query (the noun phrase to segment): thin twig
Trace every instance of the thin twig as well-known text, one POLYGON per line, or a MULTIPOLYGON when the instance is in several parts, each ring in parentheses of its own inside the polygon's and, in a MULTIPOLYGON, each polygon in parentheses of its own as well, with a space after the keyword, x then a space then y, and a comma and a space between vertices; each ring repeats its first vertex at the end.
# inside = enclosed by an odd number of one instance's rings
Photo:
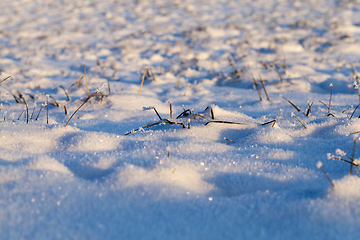
POLYGON ((86 84, 86 88, 88 97, 90 97, 90 94, 88 85, 88 81, 87 77, 85 63, 84 66, 84 75, 86 84))
POLYGON ((172 103, 170 102, 169 106, 170 104, 170 119, 172 119, 172 114, 173 112, 172 107, 172 103))
POLYGON ((346 112, 347 110, 351 108, 351 106, 342 111, 342 113, 346 112))
POLYGON ((38 120, 41 110, 43 109, 43 105, 42 105, 39 111, 35 120, 38 120))
POLYGON ((314 102, 310 103, 312 104, 308 104, 308 108, 306 110, 305 116, 309 116, 309 115, 311 112, 311 107, 313 106, 314 102))
POLYGON ((331 109, 331 104, 333 89, 333 84, 332 83, 330 84, 331 90, 329 102, 329 112, 327 113, 330 113, 331 109))
POLYGON ((81 76, 80 78, 68 87, 68 94, 69 92, 71 87, 72 87, 77 84, 80 85, 81 81, 84 77, 85 76, 81 76))
POLYGON ((295 114, 292 113, 292 116, 303 126, 306 130, 306 126, 299 120, 300 119, 296 117, 295 114))
POLYGON ((26 110, 26 122, 28 125, 29 121, 29 113, 28 106, 26 102, 25 98, 23 98, 24 104, 25 102, 26 110))
POLYGON ((93 94, 86 99, 85 100, 75 111, 70 117, 66 124, 65 123, 65 127, 67 126, 74 115, 79 111, 81 107, 87 103, 94 95, 98 93, 98 91, 95 91, 93 94))
POLYGON ((143 73, 141 84, 139 90, 138 95, 142 94, 141 93, 142 88, 144 81, 147 71, 147 69, 146 67, 143 73))
POLYGON ((229 139, 225 137, 224 138, 224 139, 230 142, 235 143, 234 141, 229 139))
POLYGON ((210 121, 204 124, 207 125, 210 123, 218 123, 229 124, 244 125, 250 125, 246 123, 241 123, 226 121, 210 121))
POLYGON ((359 103, 355 108, 351 116, 350 115, 350 120, 352 118, 355 112, 360 105, 359 103))
POLYGON ((275 120, 269 121, 262 124, 262 125, 266 125, 272 123, 273 123, 272 126, 273 127, 274 127, 276 123, 276 118, 275 120))
POLYGON ((32 120, 35 109, 35 105, 34 107, 30 118, 30 120, 32 120))
POLYGON ((270 99, 267 93, 264 82, 262 79, 261 75, 259 75, 260 77, 260 81, 262 85, 266 96, 268 101, 270 101, 270 99))
POLYGON ((107 77, 107 82, 109 95, 111 95, 111 92, 109 80, 107 77))
POLYGON ((0 85, 2 83, 11 77, 12 76, 9 76, 7 77, 1 81, 0 80, 0 85))
POLYGON ((48 96, 47 94, 47 105, 46 103, 47 111, 47 123, 48 125, 49 114, 48 105, 49 107, 48 96))
POLYGON ((66 96, 68 101, 70 101, 71 100, 68 93, 67 92, 63 86, 59 86, 59 88, 63 89, 64 92, 66 96))
POLYGON ((322 101, 321 100, 317 100, 324 105, 325 105, 328 110, 329 113, 330 109, 328 105, 322 101))
POLYGON ((262 101, 262 97, 258 86, 254 77, 253 78, 253 82, 255 86, 259 96, 260 100, 261 101, 262 101))
MULTIPOLYGON (((20 119, 22 115, 25 111, 24 109, 20 114, 18 118, 18 121, 20 119)), ((5 115, 4 117, 4 122, 5 120, 5 115)))
MULTIPOLYGON (((354 166, 358 166, 359 165, 351 161, 344 159, 340 157, 334 156, 331 157, 334 159, 335 159, 343 161, 351 164, 351 168, 354 164, 354 166)), ((352 170, 351 171, 352 173, 352 170)))
POLYGON ((160 115, 154 106, 153 108, 155 112, 159 118, 161 121, 162 119, 160 115))
POLYGON ((287 102, 288 100, 289 105, 290 104, 299 112, 302 110, 294 104, 289 100, 287 98, 283 97, 287 102))
POLYGON ((325 170, 321 167, 320 168, 330 183, 331 183, 332 187, 336 187, 335 186, 333 182, 325 170))

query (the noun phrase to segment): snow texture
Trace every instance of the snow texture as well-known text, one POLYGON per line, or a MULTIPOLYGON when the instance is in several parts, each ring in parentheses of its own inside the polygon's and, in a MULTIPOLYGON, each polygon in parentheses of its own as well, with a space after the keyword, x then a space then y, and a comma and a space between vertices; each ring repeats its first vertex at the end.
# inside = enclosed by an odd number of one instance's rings
POLYGON ((360 239, 360 216, 359 143, 355 145, 360 129, 359 109, 360 35, 360 0, 354 0, 270 0, 244 1, 222 0, 140 0, 128 1, 102 0, 1 0, 0 5, 0 192, 0 239, 277 239, 360 239), (325 170, 335 183, 333 188, 321 170, 325 170))

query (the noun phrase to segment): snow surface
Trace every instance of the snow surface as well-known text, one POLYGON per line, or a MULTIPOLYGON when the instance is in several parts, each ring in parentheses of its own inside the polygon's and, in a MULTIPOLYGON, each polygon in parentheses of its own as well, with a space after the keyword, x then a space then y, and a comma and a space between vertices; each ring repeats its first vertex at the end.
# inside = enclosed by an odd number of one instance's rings
MULTIPOLYGON (((350 164, 339 160, 352 158, 354 142, 360 130, 359 108, 354 112, 359 102, 358 90, 360 66, 360 0, 317 1, 277 0, 238 1, 224 0, 146 0, 126 1, 104 0, 1 0, 0 5, 0 80, 11 77, 0 84, 0 239, 360 239, 360 184, 358 167, 353 166, 353 176, 349 176, 350 164), (66 125, 71 115, 96 89, 99 93, 89 100, 66 125), (331 186, 321 169, 325 170, 333 180, 335 187, 331 186), (264 80, 270 100, 266 98, 259 76, 264 80), (149 69, 139 95, 139 90, 145 68, 149 69), (162 124, 146 127, 160 121, 153 108, 163 117, 162 124), (256 81, 262 96, 261 102, 252 79, 256 81), (313 103, 311 113, 306 116, 308 106, 313 103), (285 98, 301 109, 299 113, 285 98), (210 121, 236 122, 241 124, 218 123, 210 121), (169 108, 170 101, 173 109, 172 119, 169 108), (27 123, 25 100, 28 107, 27 123), (177 119, 184 109, 188 111, 177 119), (64 105, 69 112, 65 116, 64 105)), ((355 146, 355 164, 359 163, 360 143, 355 146)))

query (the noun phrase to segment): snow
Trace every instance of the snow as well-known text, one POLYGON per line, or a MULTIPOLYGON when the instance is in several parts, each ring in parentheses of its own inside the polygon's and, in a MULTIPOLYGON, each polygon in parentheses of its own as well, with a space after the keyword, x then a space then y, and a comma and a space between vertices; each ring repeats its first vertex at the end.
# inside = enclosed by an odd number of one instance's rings
POLYGON ((358 141, 360 128, 358 91, 360 66, 360 4, 359 0, 325 1, 261 0, 240 2, 231 0, 193 1, 140 0, 136 1, 56 0, 2 0, 0 4, 0 81, 11 76, 0 84, 0 239, 360 239, 359 169, 355 164, 350 177, 350 164, 339 158, 359 164, 359 145, 358 141), (145 79, 139 95, 139 88, 145 70, 145 79), (95 93, 93 97, 79 109, 87 98, 95 93), (324 172, 333 180, 333 188, 324 172))

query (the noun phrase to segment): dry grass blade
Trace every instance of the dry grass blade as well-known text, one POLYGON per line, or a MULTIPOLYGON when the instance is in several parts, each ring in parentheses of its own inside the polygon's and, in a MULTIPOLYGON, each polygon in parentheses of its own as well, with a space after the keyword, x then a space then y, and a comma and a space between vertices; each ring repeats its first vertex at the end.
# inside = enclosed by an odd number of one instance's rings
POLYGON ((71 100, 68 93, 63 86, 59 86, 59 88, 63 89, 64 92, 66 96, 68 101, 70 101, 71 100))
POLYGON ((150 77, 151 74, 151 76, 155 82, 156 80, 155 75, 153 71, 152 70, 148 70, 147 73, 150 77))
POLYGON ((185 117, 193 113, 192 112, 190 109, 186 109, 188 110, 185 110, 175 118, 178 119, 182 117, 185 117))
POLYGON ((324 105, 324 107, 325 105, 328 110, 329 113, 330 109, 328 105, 322 101, 321 100, 317 100, 324 105))
POLYGON ((96 90, 93 94, 86 99, 85 100, 75 111, 70 117, 66 124, 65 123, 65 128, 69 123, 70 121, 73 117, 80 109, 82 107, 94 96, 99 92, 97 91, 96 90))
POLYGON ((66 116, 68 113, 66 106, 67 105, 64 105, 64 110, 66 116))
POLYGON ((274 127, 276 123, 276 118, 275 120, 269 121, 262 124, 262 125, 266 125, 272 123, 273 123, 272 126, 273 127, 274 127))
POLYGON ((69 92, 71 87, 75 86, 76 84, 80 85, 81 81, 81 80, 85 77, 83 76, 81 77, 76 81, 68 87, 68 94, 69 92))
POLYGON ((155 112, 159 118, 161 121, 162 119, 160 115, 154 106, 153 108, 155 112))
POLYGON ((167 123, 173 125, 173 124, 182 125, 183 128, 186 128, 185 124, 181 122, 174 122, 167 119, 164 119, 164 120, 151 124, 145 126, 131 131, 124 134, 126 135, 130 135, 128 134, 134 133, 140 130, 141 129, 147 128, 158 125, 165 123, 167 123))
POLYGON ((107 82, 109 95, 111 95, 111 92, 109 80, 107 77, 107 82))
POLYGON ((262 101, 262 97, 258 86, 254 77, 253 78, 253 83, 256 88, 257 91, 260 99, 260 101, 262 101))
POLYGON ((148 71, 146 67, 143 73, 142 79, 139 90, 138 95, 142 94, 141 93, 142 88, 145 78, 147 71, 148 71))
POLYGON ((193 110, 191 111, 194 119, 196 119, 196 117, 194 111, 193 110))
POLYGON ((349 135, 360 133, 360 131, 355 131, 357 132, 350 133, 349 135))
MULTIPOLYGON (((51 103, 52 104, 56 106, 56 107, 60 107, 59 103, 55 100, 56 99, 49 94, 46 94, 47 98, 51 97, 50 98, 55 102, 51 103)), ((48 99, 47 100, 48 102, 48 99)))
POLYGON ((16 102, 17 103, 21 103, 22 101, 20 98, 15 95, 9 90, 10 93, 13 97, 16 102))
POLYGON ((260 81, 262 85, 266 96, 268 101, 270 101, 270 99, 268 95, 267 90, 266 90, 264 82, 260 74, 260 81))
POLYGON ((35 120, 38 120, 40 114, 42 109, 43 109, 43 105, 42 105, 39 111, 35 120))
POLYGON ((164 122, 161 121, 159 122, 155 122, 157 123, 150 124, 146 126, 133 130, 129 132, 125 133, 125 135, 130 135, 128 134, 134 133, 140 130, 141 129, 148 128, 152 126, 158 125, 164 122))
POLYGON ((186 128, 185 124, 181 122, 170 121, 167 119, 165 119, 165 122, 171 124, 171 125, 175 124, 178 125, 182 125, 184 129, 185 128, 186 128))
POLYGON ((233 78, 236 71, 235 68, 235 62, 232 56, 229 54, 228 59, 230 64, 232 68, 231 74, 231 78, 233 78))
MULTIPOLYGON (((356 142, 357 137, 354 137, 353 148, 352 158, 349 159, 351 159, 351 163, 353 164, 353 161, 355 156, 356 142)), ((352 175, 353 167, 353 165, 352 165, 350 167, 350 173, 348 174, 352 175)))
POLYGON ((351 108, 351 106, 342 111, 342 113, 344 113, 351 108))
POLYGON ((0 85, 2 83, 11 77, 12 76, 9 76, 4 79, 0 81, 0 85))
POLYGON ((289 100, 287 98, 283 97, 287 102, 288 100, 289 105, 290 104, 299 112, 302 110, 294 104, 289 100))
POLYGON ((281 84, 283 81, 283 79, 279 70, 279 66, 276 64, 274 64, 275 68, 276 71, 279 77, 281 84))
POLYGON ((332 83, 330 84, 331 90, 329 102, 329 114, 331 110, 332 93, 333 93, 333 84, 332 83))
POLYGON ((333 182, 325 170, 321 167, 320 168, 321 170, 324 174, 332 186, 332 187, 336 187, 335 186, 333 182))
POLYGON ((355 108, 351 116, 350 115, 350 120, 352 118, 357 109, 360 105, 359 103, 355 108))
POLYGON ((46 103, 47 111, 47 123, 48 125, 49 115, 49 109, 48 108, 49 104, 48 100, 49 96, 47 94, 47 105, 46 103))
POLYGON ((29 113, 28 106, 26 102, 25 98, 23 98, 24 103, 26 107, 26 122, 28 125, 29 121, 29 113))
POLYGON ((86 85, 86 89, 88 97, 90 97, 90 94, 88 85, 88 81, 87 77, 85 63, 84 66, 84 76, 86 85))
POLYGON ((303 126, 306 130, 306 126, 300 121, 300 119, 295 116, 296 115, 292 113, 292 116, 303 126))
POLYGON ((224 139, 230 142, 234 143, 236 142, 225 137, 224 138, 224 139))
POLYGON ((313 106, 314 102, 310 103, 312 104, 308 104, 308 108, 306 110, 305 116, 307 116, 308 117, 311 112, 311 107, 313 106))
POLYGON ((35 106, 34 106, 30 119, 30 121, 33 117, 35 110, 35 106))
MULTIPOLYGON (((22 115, 25 111, 24 109, 20 114, 18 118, 19 121, 22 115)), ((4 117, 4 122, 5 120, 5 115, 4 117)))
MULTIPOLYGON (((334 156, 332 156, 332 159, 336 159, 341 161, 346 162, 351 164, 351 168, 353 166, 358 166, 358 164, 357 164, 352 161, 347 160, 340 157, 334 156)), ((352 175, 352 170, 351 173, 350 175, 352 175)))
POLYGON ((173 112, 172 108, 172 104, 171 101, 169 105, 170 109, 170 119, 172 119, 172 114, 173 112))
POLYGON ((249 125, 246 123, 241 123, 226 121, 210 121, 204 124, 207 125, 211 123, 216 123, 229 124, 244 125, 249 125))

